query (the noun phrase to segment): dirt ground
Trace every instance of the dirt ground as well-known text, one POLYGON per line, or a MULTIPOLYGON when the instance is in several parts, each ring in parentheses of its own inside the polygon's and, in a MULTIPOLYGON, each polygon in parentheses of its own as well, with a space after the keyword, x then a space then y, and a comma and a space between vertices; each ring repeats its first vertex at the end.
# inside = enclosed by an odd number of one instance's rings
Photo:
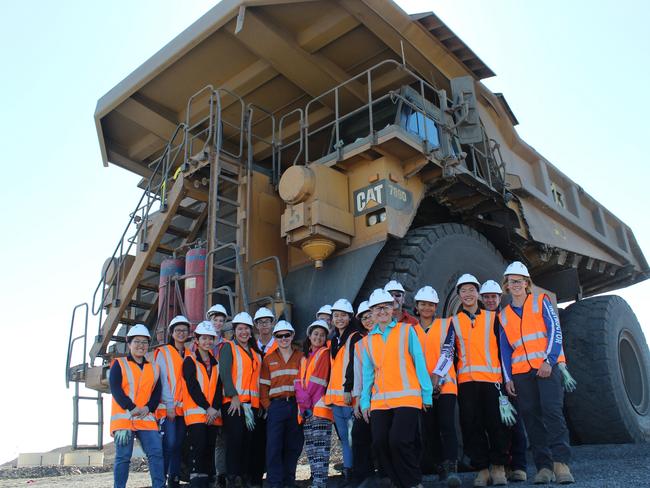
MULTIPOLYGON (((650 471, 648 467, 648 459, 650 459, 650 443, 639 444, 578 446, 573 448, 572 470, 577 481, 575 488, 597 488, 650 487, 650 471)), ((52 477, 7 479, 7 476, 20 474, 15 468, 2 468, 0 472, 0 488, 11 487, 32 487, 108 488, 112 487, 112 475, 110 471, 102 473, 70 474, 52 477)), ((128 488, 142 488, 151 487, 148 472, 131 472, 128 484, 128 488)), ((308 465, 300 464, 297 472, 298 484, 304 488, 308 487, 309 469, 308 465)), ((473 473, 462 473, 461 477, 464 487, 472 487, 473 473)), ((332 488, 337 487, 340 478, 337 472, 330 468, 331 479, 329 484, 332 488)), ((426 480, 423 484, 427 488, 439 487, 443 485, 434 480, 426 480)), ((535 471, 529 459, 528 475, 532 478, 535 471)), ((531 486, 528 484, 522 483, 511 486, 531 486)), ((47 473, 47 468, 43 467, 43 473, 47 473)))

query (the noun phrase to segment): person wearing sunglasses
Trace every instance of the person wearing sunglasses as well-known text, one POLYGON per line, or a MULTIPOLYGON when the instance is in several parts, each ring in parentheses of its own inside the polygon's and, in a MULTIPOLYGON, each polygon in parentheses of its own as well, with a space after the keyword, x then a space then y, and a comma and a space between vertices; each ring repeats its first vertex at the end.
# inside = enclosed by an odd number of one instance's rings
POLYGON ((189 320, 180 314, 170 321, 168 331, 168 343, 157 348, 154 352, 154 362, 159 366, 162 385, 162 397, 161 402, 156 412, 163 434, 163 445, 164 465, 168 488, 179 488, 182 443, 185 436, 186 428, 183 416, 182 391, 182 369, 183 359, 190 350, 186 347, 190 326, 189 320))
POLYGON ((504 271, 503 290, 511 295, 511 303, 503 308, 500 314, 500 342, 507 393, 516 398, 523 417, 537 471, 534 482, 540 484, 555 481, 561 484, 569 484, 575 481, 568 465, 571 455, 568 430, 563 412, 563 378, 565 374, 562 344, 562 334, 559 319, 547 295, 543 293, 534 293, 529 271, 523 263, 514 261, 504 271))
POLYGON ((343 466, 344 484, 352 483, 353 457, 350 438, 353 421, 352 404, 352 390, 354 381, 353 358, 354 345, 361 337, 352 321, 354 311, 351 304, 347 299, 340 298, 332 306, 332 323, 334 327, 334 333, 331 337, 330 346, 331 365, 330 378, 325 397, 325 403, 331 406, 333 411, 335 427, 342 447, 343 455, 343 466))
POLYGON ((147 457, 150 475, 153 488, 164 488, 165 480, 162 442, 154 412, 160 403, 161 393, 160 371, 157 365, 146 360, 145 356, 149 347, 151 336, 146 326, 142 324, 136 324, 128 330, 126 338, 129 351, 126 357, 115 358, 110 368, 109 381, 112 398, 110 432, 115 441, 114 488, 125 488, 128 480, 130 463, 135 437, 137 437, 147 457))
POLYGON ((183 398, 183 411, 185 422, 187 426, 187 437, 189 446, 190 488, 208 488, 216 478, 216 472, 214 460, 215 445, 218 427, 221 423, 220 398, 217 391, 219 375, 217 361, 212 352, 217 335, 211 321, 206 320, 199 323, 194 332, 196 343, 196 348, 193 354, 187 354, 182 363, 182 370, 184 383, 183 398))
POLYGON ((226 442, 226 469, 228 486, 243 487, 248 480, 254 486, 262 480, 264 469, 253 457, 251 448, 256 415, 259 408, 259 379, 262 358, 252 333, 253 327, 253 319, 247 312, 240 312, 233 318, 234 336, 233 340, 227 342, 221 350, 219 360, 219 374, 223 388, 222 413, 224 438, 226 442))
POLYGON ((273 329, 273 336, 277 347, 263 358, 260 380, 260 404, 267 411, 266 429, 266 440, 267 482, 271 488, 295 487, 296 466, 304 443, 302 428, 299 424, 294 382, 298 378, 302 354, 291 346, 295 333, 291 324, 281 319, 273 329))
POLYGON ((422 476, 420 468, 420 448, 419 427, 421 410, 431 408, 433 389, 420 342, 414 328, 409 324, 395 321, 393 317, 393 296, 382 289, 375 289, 369 299, 369 306, 372 311, 375 325, 364 340, 365 346, 362 351, 362 379, 361 406, 363 417, 371 426, 373 447, 378 459, 381 471, 390 479, 381 479, 382 486, 392 483, 399 487, 421 487, 422 476))
POLYGON ((327 346, 327 338, 329 331, 329 326, 325 321, 317 319, 307 328, 305 340, 303 346, 299 377, 294 383, 299 412, 299 421, 303 426, 305 442, 305 450, 310 466, 312 478, 311 488, 327 488, 333 416, 331 408, 325 404, 324 399, 330 372, 329 350, 327 346))
MULTIPOLYGON (((437 472, 440 480, 446 483, 450 487, 456 487, 461 485, 461 481, 457 474, 458 443, 455 424, 457 397, 457 382, 455 368, 452 364, 447 372, 434 389, 433 402, 433 408, 423 413, 422 418, 423 442, 422 470, 424 475, 432 475, 437 472)), ((423 347, 428 371, 432 374, 440 358, 451 324, 451 320, 447 318, 440 318, 434 319, 439 301, 438 293, 430 286, 423 286, 416 294, 414 298, 418 317, 422 328, 426 333, 423 347)))
POLYGON ((404 288, 401 283, 395 280, 390 280, 384 287, 384 291, 390 293, 393 298, 393 317, 397 323, 398 322, 407 323, 411 325, 418 325, 418 320, 407 312, 404 308, 405 297, 406 293, 404 288))

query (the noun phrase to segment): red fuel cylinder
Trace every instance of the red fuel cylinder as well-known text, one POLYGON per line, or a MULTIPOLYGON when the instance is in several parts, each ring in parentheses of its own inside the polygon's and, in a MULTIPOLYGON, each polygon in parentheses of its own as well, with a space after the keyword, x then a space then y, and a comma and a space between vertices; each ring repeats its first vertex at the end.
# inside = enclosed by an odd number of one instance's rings
POLYGON ((168 324, 174 316, 180 314, 180 304, 178 304, 175 289, 175 282, 171 278, 174 276, 184 275, 185 263, 183 258, 178 258, 174 259, 170 258, 162 261, 160 265, 159 293, 158 306, 158 318, 159 330, 165 331, 168 324))
POLYGON ((185 260, 186 264, 185 275, 184 300, 187 317, 191 324, 192 332, 198 323, 204 320, 205 290, 205 284, 204 277, 206 257, 207 252, 205 248, 194 248, 187 252, 185 260))

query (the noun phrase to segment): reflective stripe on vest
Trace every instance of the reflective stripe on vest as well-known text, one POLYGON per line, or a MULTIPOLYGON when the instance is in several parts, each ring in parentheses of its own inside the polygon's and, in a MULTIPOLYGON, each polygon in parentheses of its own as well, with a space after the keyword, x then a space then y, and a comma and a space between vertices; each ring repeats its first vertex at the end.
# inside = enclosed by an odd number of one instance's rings
POLYGON ((453 316, 452 321, 455 330, 460 351, 457 374, 459 383, 470 381, 479 381, 499 383, 502 381, 500 364, 498 356, 498 349, 494 332, 494 315, 493 311, 482 310, 473 321, 465 314, 460 313, 453 316), (481 345, 471 343, 471 338, 464 333, 461 321, 470 321, 470 326, 467 330, 469 336, 480 332, 481 345), (476 354, 468 354, 468 347, 470 352, 475 351, 484 356, 484 360, 475 358, 476 354), (482 319, 482 323, 477 321, 482 319))
POLYGON ((344 396, 344 388, 346 371, 349 364, 349 349, 351 340, 357 333, 352 331, 343 346, 338 351, 335 358, 331 360, 331 373, 328 388, 325 395, 325 403, 330 405, 349 406, 345 403, 344 396))
MULTIPOLYGON (((328 383, 325 379, 316 377, 313 376, 314 369, 324 354, 329 356, 329 348, 325 347, 321 347, 310 359, 303 357, 301 361, 299 373, 299 379, 304 390, 306 390, 310 381, 311 382, 326 387, 328 383)), ((326 405, 324 399, 325 395, 323 395, 316 403, 313 408, 313 416, 333 421, 333 413, 331 407, 326 405)), ((299 413, 298 418, 299 424, 304 421, 299 413)), ((325 359, 329 361, 329 358, 325 359)))
MULTIPOLYGON (((154 363, 146 362, 143 366, 141 370, 137 364, 132 367, 126 357, 120 357, 115 360, 119 365, 122 375, 122 388, 124 392, 137 407, 144 407, 150 399, 156 384, 159 378, 159 368, 154 363), (133 368, 137 368, 135 377, 133 368)), ((113 397, 112 402, 110 425, 111 436, 117 430, 158 430, 158 425, 154 412, 150 412, 142 418, 133 419, 130 413, 121 407, 113 397)))
POLYGON ((375 380, 372 388, 371 399, 371 410, 380 409, 389 409, 401 407, 409 407, 422 408, 421 391, 414 364, 410 355, 408 347, 409 333, 412 326, 400 322, 395 325, 389 333, 385 343, 382 334, 368 334, 367 351, 375 372, 375 380), (399 370, 399 380, 394 374, 399 370), (393 361, 397 361, 396 366, 393 361))

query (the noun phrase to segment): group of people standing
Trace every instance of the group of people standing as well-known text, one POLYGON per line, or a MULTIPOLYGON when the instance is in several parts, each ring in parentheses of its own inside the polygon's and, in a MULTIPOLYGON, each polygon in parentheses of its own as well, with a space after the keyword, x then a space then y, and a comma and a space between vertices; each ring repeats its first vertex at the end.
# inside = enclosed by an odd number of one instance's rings
POLYGON ((311 469, 311 486, 319 488, 327 485, 332 431, 336 431, 343 453, 343 485, 352 486, 377 482, 380 486, 405 488, 421 486, 423 477, 436 475, 449 486, 459 486, 456 408, 458 404, 464 451, 476 472, 474 486, 500 485, 527 479, 526 450, 528 439, 536 468, 534 483, 572 483, 568 432, 562 411, 564 390, 571 391, 576 385, 566 368, 559 320, 547 295, 533 293, 531 277, 523 264, 515 261, 505 270, 502 285, 490 280, 481 285, 473 275, 463 274, 455 285, 461 308, 452 317, 436 318, 439 296, 431 286, 424 286, 414 295, 414 316, 404 310, 405 289, 393 279, 360 304, 356 312, 345 297, 321 308, 307 330, 302 348, 296 347, 294 327, 284 319, 276 322, 272 311, 261 307, 252 318, 246 311, 235 315, 229 325, 226 308, 217 304, 208 311, 208 320, 198 324, 190 341, 190 321, 179 315, 169 323, 168 344, 155 349, 153 363, 144 358, 151 338, 145 325, 135 325, 127 334, 129 355, 115 360, 109 373, 113 404, 110 429, 116 443, 115 487, 125 487, 134 437, 138 437, 148 458, 153 488, 179 486, 184 441, 189 447, 190 487, 208 487, 215 483, 237 487, 261 487, 266 472, 266 485, 275 488, 295 487, 296 466, 304 445, 311 469), (501 307, 503 291, 510 296, 510 304, 501 307))

